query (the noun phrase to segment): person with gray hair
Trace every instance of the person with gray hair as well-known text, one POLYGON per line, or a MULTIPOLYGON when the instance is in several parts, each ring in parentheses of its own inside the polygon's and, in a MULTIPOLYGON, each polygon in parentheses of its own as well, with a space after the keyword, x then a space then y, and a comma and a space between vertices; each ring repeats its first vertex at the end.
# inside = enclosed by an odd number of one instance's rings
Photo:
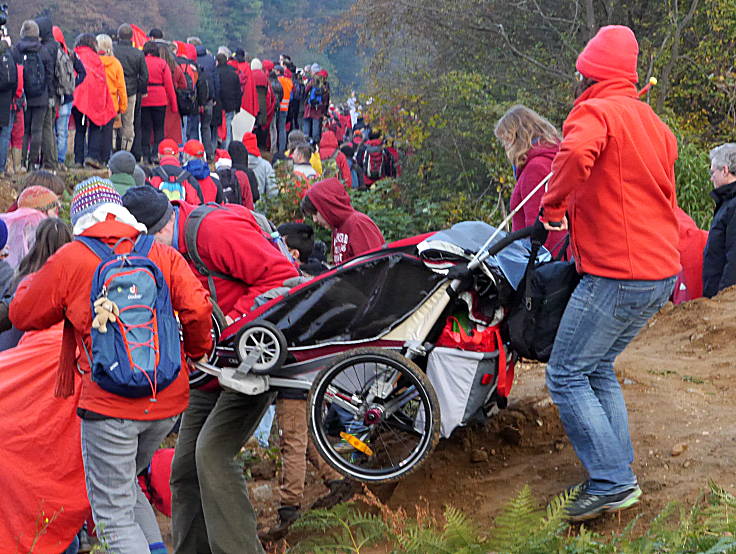
POLYGON ((736 143, 727 143, 710 150, 710 177, 715 189, 710 193, 716 205, 703 257, 703 295, 709 298, 714 296, 720 291, 736 283, 736 143))

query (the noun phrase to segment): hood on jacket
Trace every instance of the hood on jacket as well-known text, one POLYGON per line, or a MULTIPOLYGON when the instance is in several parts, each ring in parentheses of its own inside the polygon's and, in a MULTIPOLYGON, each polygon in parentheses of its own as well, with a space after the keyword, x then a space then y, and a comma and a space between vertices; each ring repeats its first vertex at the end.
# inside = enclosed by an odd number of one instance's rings
POLYGON ((35 19, 35 21, 39 28, 39 34, 40 38, 43 42, 52 41, 54 40, 53 30, 53 26, 51 17, 47 15, 42 15, 35 19))
POLYGON ((262 60, 262 68, 267 74, 271 72, 273 70, 274 66, 274 62, 270 60, 266 59, 267 60, 262 60))
POLYGON ((65 53, 69 54, 69 51, 65 39, 63 32, 58 26, 53 26, 52 31, 54 38, 62 47, 65 53))
POLYGON ((187 43, 185 44, 183 49, 184 55, 187 58, 192 62, 196 62, 198 53, 195 45, 187 43))
POLYGON ((202 57, 207 55, 207 51, 205 46, 203 45, 199 45, 195 46, 197 57, 202 57))
POLYGON ((31 38, 27 37, 19 40, 17 44, 18 49, 21 53, 30 52, 38 52, 42 49, 42 44, 38 38, 31 38))
POLYGON ((205 161, 201 159, 192 159, 183 166, 183 168, 193 175, 197 180, 201 180, 206 178, 210 176, 210 172, 209 167, 205 161))
POLYGON ((325 131, 323 134, 319 144, 319 150, 320 158, 324 160, 330 157, 334 154, 338 147, 338 142, 336 136, 333 131, 325 131))
POLYGON ((331 178, 326 180, 315 183, 308 192, 307 195, 314 206, 329 224, 333 229, 340 227, 347 218, 354 213, 350 198, 342 183, 336 178, 331 178))
POLYGON ((527 153, 527 159, 524 165, 517 168, 515 166, 515 174, 517 178, 524 168, 528 166, 533 160, 538 159, 538 161, 548 160, 551 162, 559 151, 559 144, 555 145, 543 144, 535 144, 527 153))
POLYGON ((248 168, 248 151, 245 145, 239 141, 231 141, 227 150, 232 160, 233 168, 239 169, 248 168))

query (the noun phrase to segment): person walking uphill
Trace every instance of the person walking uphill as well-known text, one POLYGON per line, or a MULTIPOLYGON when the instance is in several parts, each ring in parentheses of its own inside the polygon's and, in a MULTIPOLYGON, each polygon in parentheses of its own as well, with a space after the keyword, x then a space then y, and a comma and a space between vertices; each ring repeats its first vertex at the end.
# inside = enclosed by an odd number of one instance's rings
POLYGON ((642 493, 631 467, 634 457, 625 402, 613 368, 614 360, 671 295, 676 274, 680 271, 674 169, 677 152, 676 137, 647 104, 640 101, 636 90, 638 46, 634 33, 625 26, 609 26, 601 28, 580 53, 575 67, 582 76, 574 106, 563 126, 563 140, 552 166, 554 175, 542 200, 541 220, 548 230, 565 230, 570 223, 572 248, 581 279, 569 301, 560 324, 547 367, 546 382, 568 436, 589 477, 579 488, 574 502, 566 509, 569 520, 578 521, 594 518, 603 513, 627 508, 638 502, 642 493))
MULTIPOLYGON (((166 553, 153 511, 137 483, 137 474, 148 466, 154 452, 187 405, 189 387, 184 355, 199 360, 211 349, 211 307, 205 291, 189 269, 182 256, 170 248, 153 243, 142 234, 145 229, 122 205, 120 196, 109 181, 94 177, 76 185, 72 199, 71 216, 76 240, 64 246, 37 271, 21 282, 10 305, 10 319, 21 330, 41 330, 65 320, 65 326, 56 395, 64 398, 73 394, 77 366, 81 371, 81 394, 77 411, 81 419, 82 454, 88 495, 98 534, 111 552, 118 554, 166 553), (127 355, 153 376, 158 388, 134 395, 117 381, 113 388, 105 365, 114 360, 105 356, 113 349, 99 341, 108 336, 120 339, 129 316, 109 317, 112 306, 98 306, 93 314, 90 298, 94 284, 93 279, 101 260, 97 252, 113 249, 118 253, 130 253, 134 244, 137 250, 160 275, 154 290, 160 289, 171 302, 155 302, 156 319, 150 335, 136 337, 157 344, 156 359, 167 361, 165 374, 173 381, 161 382, 164 368, 158 360, 155 372, 134 349, 127 355), (183 347, 179 343, 174 310, 182 327, 183 347), (75 361, 75 350, 80 353, 75 361)), ((139 297, 150 298, 150 280, 133 281, 139 297)), ((112 289, 109 300, 119 303, 122 313, 127 289, 117 296, 112 289)), ((121 360, 115 360, 116 367, 128 366, 121 360)))
MULTIPOLYGON (((272 401, 273 393, 249 396, 228 390, 212 389, 209 383, 202 388, 191 390, 189 407, 183 416, 172 466, 171 484, 173 499, 172 529, 175 553, 180 554, 196 554, 207 552, 246 554, 264 552, 256 535, 256 515, 249 501, 242 471, 233 459, 257 427, 263 414, 272 401)), ((265 236, 248 209, 242 206, 229 204, 226 208, 214 208, 204 218, 194 239, 198 256, 213 276, 211 285, 190 260, 190 266, 198 275, 201 283, 211 287, 211 295, 226 316, 228 324, 250 310, 256 297, 297 275, 296 269, 265 236)), ((164 194, 149 185, 130 189, 123 198, 124 204, 158 241, 171 245, 191 260, 196 254, 189 250, 192 241, 187 241, 187 221, 197 207, 181 202, 170 203, 164 194)))

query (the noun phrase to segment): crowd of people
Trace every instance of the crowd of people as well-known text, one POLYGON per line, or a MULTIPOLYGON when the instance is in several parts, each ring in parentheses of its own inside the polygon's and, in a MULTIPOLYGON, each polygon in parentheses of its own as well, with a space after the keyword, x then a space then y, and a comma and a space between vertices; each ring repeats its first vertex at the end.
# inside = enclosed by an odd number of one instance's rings
MULTIPOLYGON (((59 493, 61 510, 37 533, 35 505, 6 507, 0 540, 13 540, 22 551, 32 543, 44 552, 77 553, 81 537, 93 528, 111 553, 167 552, 150 503, 164 495, 171 519, 174 552, 263 552, 261 541, 279 539, 303 511, 307 459, 315 465, 326 491, 314 506, 330 507, 351 497, 355 486, 325 463, 307 438, 305 396, 298 393, 244 395, 210 382, 190 389, 186 367, 212 352, 211 319, 215 309, 228 325, 249 312, 264 297, 384 245, 383 233, 369 216, 353 209, 350 193, 401 171, 395 149, 359 117, 354 97, 342 109, 331 105, 328 73, 316 64, 298 70, 286 54, 276 64, 221 46, 213 56, 197 37, 170 42, 155 28, 137 49, 132 25, 123 24, 112 34, 81 34, 70 52, 59 29, 44 17, 24 22, 17 45, 0 44, 9 80, 0 91, 0 167, 31 170, 14 206, 0 217, 0 242, 5 245, 0 306, 0 371, 37 373, 36 392, 45 399, 45 425, 36 425, 36 440, 47 441, 48 421, 66 422, 59 431, 68 478, 49 480, 53 456, 24 466, 28 488, 42 482, 46 499, 59 493), (274 402, 278 415, 283 463, 277 524, 260 529, 236 457, 274 402), (70 116, 74 116, 74 163, 108 171, 108 178, 91 177, 75 185, 71 201, 71 227, 59 218, 64 183, 54 172, 65 159, 70 116), (276 182, 274 163, 291 173, 304 220, 268 222, 255 209, 255 202, 282 194, 284 184, 276 182), (163 439, 177 428, 176 448, 161 466, 164 479, 150 479, 151 463, 163 439), (146 317, 113 333, 107 327, 146 301, 146 317), (317 241, 309 220, 331 232, 331 248, 317 241), (38 364, 36 352, 51 352, 38 364)), ((562 319, 547 370, 547 384, 568 435, 588 475, 566 513, 575 522, 634 505, 642 494, 631 466, 634 457, 623 397, 613 369, 614 360, 663 303, 713 295, 736 282, 733 238, 736 189, 736 145, 725 144, 711 151, 711 175, 717 208, 710 234, 700 230, 677 205, 674 179, 676 138, 636 91, 638 42, 628 27, 603 27, 579 55, 576 102, 561 132, 527 106, 513 106, 495 125, 518 180, 511 199, 514 230, 541 221, 548 230, 546 246, 552 253, 573 258, 581 277, 562 319), (552 172, 547 186, 532 192, 552 172)), ((3 393, 4 410, 22 423, 37 416, 13 390, 3 393)), ((8 443, 8 460, 21 459, 32 439, 8 443)))

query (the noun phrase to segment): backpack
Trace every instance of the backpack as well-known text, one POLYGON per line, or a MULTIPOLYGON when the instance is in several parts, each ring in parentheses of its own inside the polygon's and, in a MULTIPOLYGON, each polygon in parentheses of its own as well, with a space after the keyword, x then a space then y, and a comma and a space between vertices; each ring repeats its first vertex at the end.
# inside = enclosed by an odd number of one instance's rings
POLYGON ((333 177, 338 179, 342 181, 342 177, 339 170, 337 163, 337 157, 339 150, 336 149, 334 153, 329 157, 323 160, 322 161, 322 179, 325 179, 333 177))
POLYGON ((40 96, 45 92, 46 87, 44 63, 39 52, 23 53, 22 65, 24 66, 24 87, 25 93, 28 98, 32 98, 40 96))
POLYGON ((242 195, 241 186, 237 175, 237 171, 229 168, 218 169, 217 172, 220 180, 223 200, 224 203, 237 204, 242 204, 242 195))
POLYGON ((169 289, 160 269, 148 256, 154 241, 153 236, 141 234, 135 242, 133 250, 126 254, 116 254, 115 249, 122 239, 112 249, 99 239, 81 236, 74 237, 84 244, 101 260, 94 274, 90 297, 93 314, 96 301, 105 298, 115 303, 120 311, 116 321, 108 324, 106 333, 92 327, 91 332, 92 352, 90 360, 92 380, 106 391, 128 398, 140 398, 150 395, 154 398, 177 378, 181 367, 180 333, 171 302, 169 289))
POLYGON ((197 102, 199 106, 205 106, 210 99, 210 95, 209 84, 205 74, 204 73, 205 70, 200 66, 197 66, 197 75, 203 77, 196 80, 196 90, 197 102))
POLYGON ((57 55, 55 71, 55 76, 57 83, 56 95, 63 99, 66 96, 71 96, 75 88, 75 73, 72 59, 64 50, 60 45, 57 50, 57 55))
POLYGON ((364 169, 365 176, 374 181, 378 180, 385 176, 384 165, 384 148, 380 145, 366 145, 363 156, 362 164, 361 164, 364 169))
POLYGON ((0 91, 5 91, 12 90, 14 93, 17 86, 18 74, 16 65, 10 50, 5 48, 0 56, 0 91))
POLYGON ((158 189, 164 193, 170 201, 177 200, 186 201, 186 188, 183 182, 187 181, 195 190, 201 203, 204 203, 204 197, 200 186, 198 182, 186 169, 182 169, 177 175, 171 174, 162 166, 158 166, 152 170, 152 176, 156 176, 162 179, 162 182, 158 185, 158 189))
POLYGON ((176 89, 177 104, 179 112, 182 116, 187 116, 197 114, 197 94, 193 77, 187 70, 187 68, 180 66, 187 84, 185 88, 180 88, 176 89))
POLYGON ((309 105, 315 108, 322 104, 324 96, 324 91, 323 87, 315 84, 310 90, 308 101, 309 105))

